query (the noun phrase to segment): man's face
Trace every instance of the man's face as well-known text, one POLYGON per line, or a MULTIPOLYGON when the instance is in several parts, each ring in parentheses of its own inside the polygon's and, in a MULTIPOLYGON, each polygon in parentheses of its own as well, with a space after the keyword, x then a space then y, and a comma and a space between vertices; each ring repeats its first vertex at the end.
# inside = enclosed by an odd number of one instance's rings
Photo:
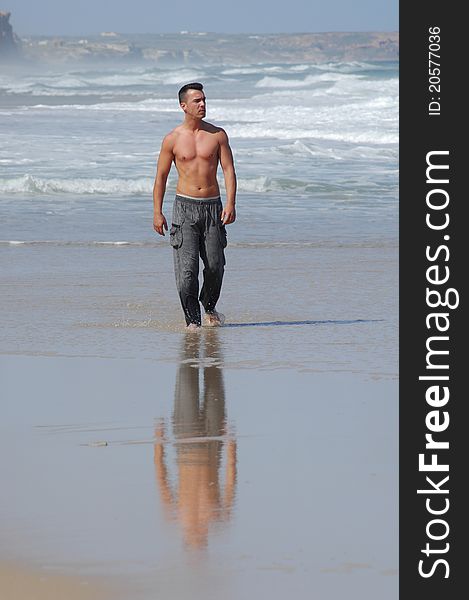
POLYGON ((201 119, 205 117, 206 113, 206 100, 205 95, 203 91, 189 89, 186 93, 185 101, 181 102, 181 107, 184 112, 185 113, 195 118, 201 119))

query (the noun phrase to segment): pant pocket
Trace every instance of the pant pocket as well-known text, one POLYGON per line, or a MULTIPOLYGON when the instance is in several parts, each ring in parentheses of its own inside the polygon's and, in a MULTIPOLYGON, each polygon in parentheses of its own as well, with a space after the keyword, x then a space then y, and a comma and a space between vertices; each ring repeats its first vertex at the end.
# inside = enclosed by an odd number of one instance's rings
POLYGON ((181 247, 182 245, 183 240, 183 236, 181 226, 173 223, 170 230, 170 243, 173 248, 177 249, 181 247))
POLYGON ((221 247, 224 248, 227 246, 227 234, 225 225, 217 225, 217 228, 220 241, 221 247))

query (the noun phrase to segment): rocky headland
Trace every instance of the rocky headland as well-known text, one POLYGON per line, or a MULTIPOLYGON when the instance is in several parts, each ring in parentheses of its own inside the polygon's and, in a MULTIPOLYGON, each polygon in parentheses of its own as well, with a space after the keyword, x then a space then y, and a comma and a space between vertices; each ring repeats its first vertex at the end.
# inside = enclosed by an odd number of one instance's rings
POLYGON ((295 63, 299 62, 318 63, 333 61, 398 61, 399 41, 397 32, 346 32, 279 34, 224 34, 204 32, 183 32, 171 34, 125 34, 113 32, 103 32, 99 34, 80 37, 74 36, 17 36, 12 29, 9 12, 0 12, 0 58, 14 58, 29 63, 137 62, 152 63, 199 64, 243 64, 255 62, 265 63, 276 62, 295 63))
POLYGON ((58 37, 26 37, 21 39, 23 60, 30 62, 62 63, 79 62, 136 62, 170 64, 236 64, 280 62, 291 63, 305 62, 318 63, 341 61, 397 61, 399 56, 398 33, 303 33, 305 34, 231 35, 208 34, 198 37, 186 34, 142 35, 140 40, 137 35, 127 36, 117 33, 115 37, 102 37, 91 36, 84 38, 58 37))
POLYGON ((13 31, 12 26, 9 21, 11 14, 10 12, 0 11, 0 59, 18 57, 20 50, 20 46, 19 39, 13 31))

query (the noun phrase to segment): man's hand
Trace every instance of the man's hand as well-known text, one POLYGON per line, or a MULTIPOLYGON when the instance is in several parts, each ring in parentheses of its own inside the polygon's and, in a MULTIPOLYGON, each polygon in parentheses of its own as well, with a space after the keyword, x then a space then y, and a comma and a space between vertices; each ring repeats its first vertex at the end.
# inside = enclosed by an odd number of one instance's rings
POLYGON ((223 224, 223 225, 230 224, 234 222, 236 218, 236 212, 235 207, 236 206, 227 204, 223 210, 221 216, 221 220, 223 224))
POLYGON ((165 235, 164 230, 168 231, 168 227, 167 222, 165 217, 162 213, 160 214, 155 214, 154 216, 153 223, 153 227, 155 231, 159 234, 163 236, 165 235))

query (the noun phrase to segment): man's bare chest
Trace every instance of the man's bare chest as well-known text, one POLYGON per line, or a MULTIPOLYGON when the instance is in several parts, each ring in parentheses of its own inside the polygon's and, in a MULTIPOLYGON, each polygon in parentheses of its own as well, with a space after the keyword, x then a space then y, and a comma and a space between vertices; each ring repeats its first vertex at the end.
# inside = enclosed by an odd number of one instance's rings
POLYGON ((202 160, 210 162, 218 159, 219 146, 217 140, 214 140, 211 136, 199 139, 189 138, 178 140, 174 147, 174 154, 177 162, 181 162, 182 163, 197 160, 202 160))

